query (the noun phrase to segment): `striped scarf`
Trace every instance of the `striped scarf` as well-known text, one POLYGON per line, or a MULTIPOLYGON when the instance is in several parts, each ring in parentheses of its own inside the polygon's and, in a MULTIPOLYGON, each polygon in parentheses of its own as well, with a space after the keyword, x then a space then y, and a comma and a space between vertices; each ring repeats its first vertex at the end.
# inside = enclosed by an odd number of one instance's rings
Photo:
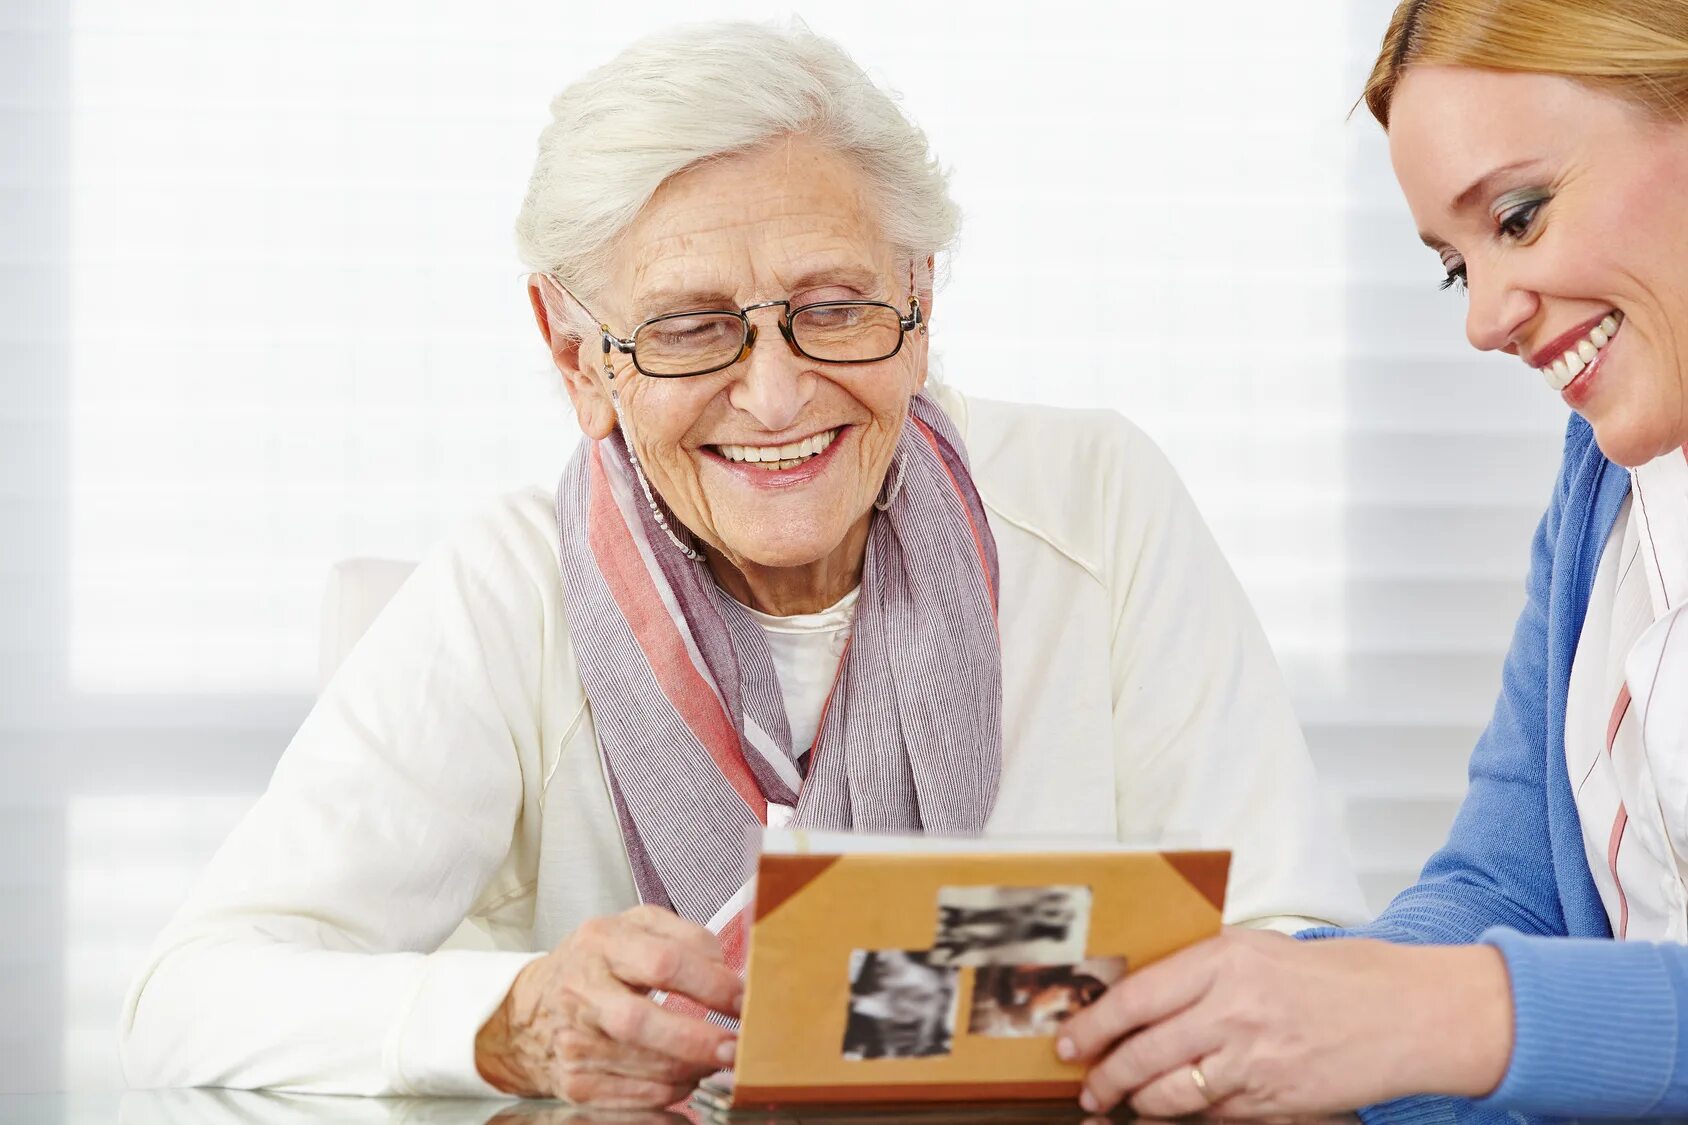
POLYGON ((670 909, 719 933, 730 963, 742 968, 749 889, 744 865, 748 833, 767 821, 769 804, 794 807, 791 824, 819 829, 970 835, 981 832, 996 797, 1001 765, 1001 655, 996 623, 997 557, 993 538, 953 425, 924 395, 914 397, 870 528, 853 628, 803 776, 798 761, 810 747, 795 747, 766 634, 741 605, 719 588, 706 565, 688 560, 668 541, 639 488, 621 432, 582 445, 559 485, 560 561, 570 633, 629 863, 642 901, 670 909))

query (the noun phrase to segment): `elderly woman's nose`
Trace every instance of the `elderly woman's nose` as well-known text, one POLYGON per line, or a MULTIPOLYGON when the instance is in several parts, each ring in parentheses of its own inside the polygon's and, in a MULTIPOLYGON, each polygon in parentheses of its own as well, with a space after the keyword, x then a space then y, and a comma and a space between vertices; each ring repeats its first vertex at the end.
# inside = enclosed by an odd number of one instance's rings
POLYGON ((809 361, 792 353, 776 333, 767 333, 742 364, 742 373, 729 389, 728 401, 734 408, 750 415, 766 430, 773 432, 785 430, 798 420, 814 392, 815 377, 809 369, 809 361))
POLYGON ((1484 351, 1505 349, 1516 343, 1525 326, 1537 313, 1540 301, 1534 292, 1488 272, 1470 274, 1466 326, 1468 340, 1474 348, 1484 351))

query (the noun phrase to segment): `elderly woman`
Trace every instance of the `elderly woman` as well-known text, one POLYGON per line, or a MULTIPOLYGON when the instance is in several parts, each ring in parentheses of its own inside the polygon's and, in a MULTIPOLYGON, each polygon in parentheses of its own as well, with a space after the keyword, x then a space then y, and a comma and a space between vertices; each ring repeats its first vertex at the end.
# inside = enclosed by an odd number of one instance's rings
POLYGON ((933 260, 953 239, 957 214, 923 136, 836 46, 805 31, 733 25, 692 28, 642 42, 556 98, 518 227, 534 314, 585 435, 555 494, 523 493, 498 506, 422 564, 339 671, 279 764, 270 788, 220 852, 132 989, 123 1029, 131 1080, 358 1092, 549 1094, 604 1104, 665 1105, 732 1057, 744 943, 742 854, 748 830, 763 822, 887 832, 1197 840, 1236 848, 1228 918, 1290 928, 1304 918, 1355 921, 1358 898, 1264 637, 1183 490, 1151 443, 1114 415, 972 401, 928 383, 933 260), (439 949, 466 917, 496 949, 439 949))
POLYGON ((1688 3, 1671 0, 1412 0, 1398 6, 1364 97, 1388 132, 1393 165, 1423 240, 1440 259, 1446 287, 1468 288, 1467 336, 1475 347, 1512 354, 1572 410, 1559 479, 1533 544, 1527 605, 1517 627, 1494 717, 1472 757, 1469 792, 1449 839, 1421 875, 1358 939, 1305 944, 1234 933, 1150 968, 1070 1023, 1066 1053, 1093 1061, 1086 1103, 1109 1107, 1130 1091, 1141 1113, 1283 1114, 1345 1108, 1410 1094, 1443 1095, 1373 1105, 1366 1120, 1445 1121, 1538 1114, 1562 1117, 1688 1116, 1688 526, 1688 3))

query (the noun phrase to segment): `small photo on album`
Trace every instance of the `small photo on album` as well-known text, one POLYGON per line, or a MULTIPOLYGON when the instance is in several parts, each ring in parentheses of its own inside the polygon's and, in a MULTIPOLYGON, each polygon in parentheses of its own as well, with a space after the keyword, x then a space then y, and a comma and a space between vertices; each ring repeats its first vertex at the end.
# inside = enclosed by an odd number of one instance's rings
POLYGON ((931 959, 936 964, 968 966, 1041 964, 1069 966, 1085 959, 1091 907, 1091 888, 1079 885, 1054 885, 1031 887, 989 886, 945 886, 937 896, 938 918, 931 959))
POLYGON ((1053 1037, 1064 1021, 1101 997, 1109 987, 1125 975, 1127 961, 1122 957, 1090 959, 1073 965, 995 965, 976 968, 967 1031, 972 1035, 999 1038, 1053 1037))
POLYGON ((958 968, 933 964, 927 951, 882 950, 870 951, 857 950, 851 953, 849 1004, 843 1047, 845 1059, 916 1058, 947 1055, 951 1050, 956 1022, 958 968))

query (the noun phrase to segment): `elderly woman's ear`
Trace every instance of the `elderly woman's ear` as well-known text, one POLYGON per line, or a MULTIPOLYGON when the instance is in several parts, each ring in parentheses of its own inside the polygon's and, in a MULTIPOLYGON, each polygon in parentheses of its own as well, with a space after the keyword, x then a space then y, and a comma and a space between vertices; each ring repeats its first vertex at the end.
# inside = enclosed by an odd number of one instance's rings
POLYGON ((615 411, 601 373, 591 363, 597 349, 586 347, 577 333, 570 330, 564 304, 566 300, 557 287, 541 274, 533 274, 528 279, 528 293, 538 328, 563 379, 580 427, 587 438, 597 440, 607 437, 616 427, 615 411))

